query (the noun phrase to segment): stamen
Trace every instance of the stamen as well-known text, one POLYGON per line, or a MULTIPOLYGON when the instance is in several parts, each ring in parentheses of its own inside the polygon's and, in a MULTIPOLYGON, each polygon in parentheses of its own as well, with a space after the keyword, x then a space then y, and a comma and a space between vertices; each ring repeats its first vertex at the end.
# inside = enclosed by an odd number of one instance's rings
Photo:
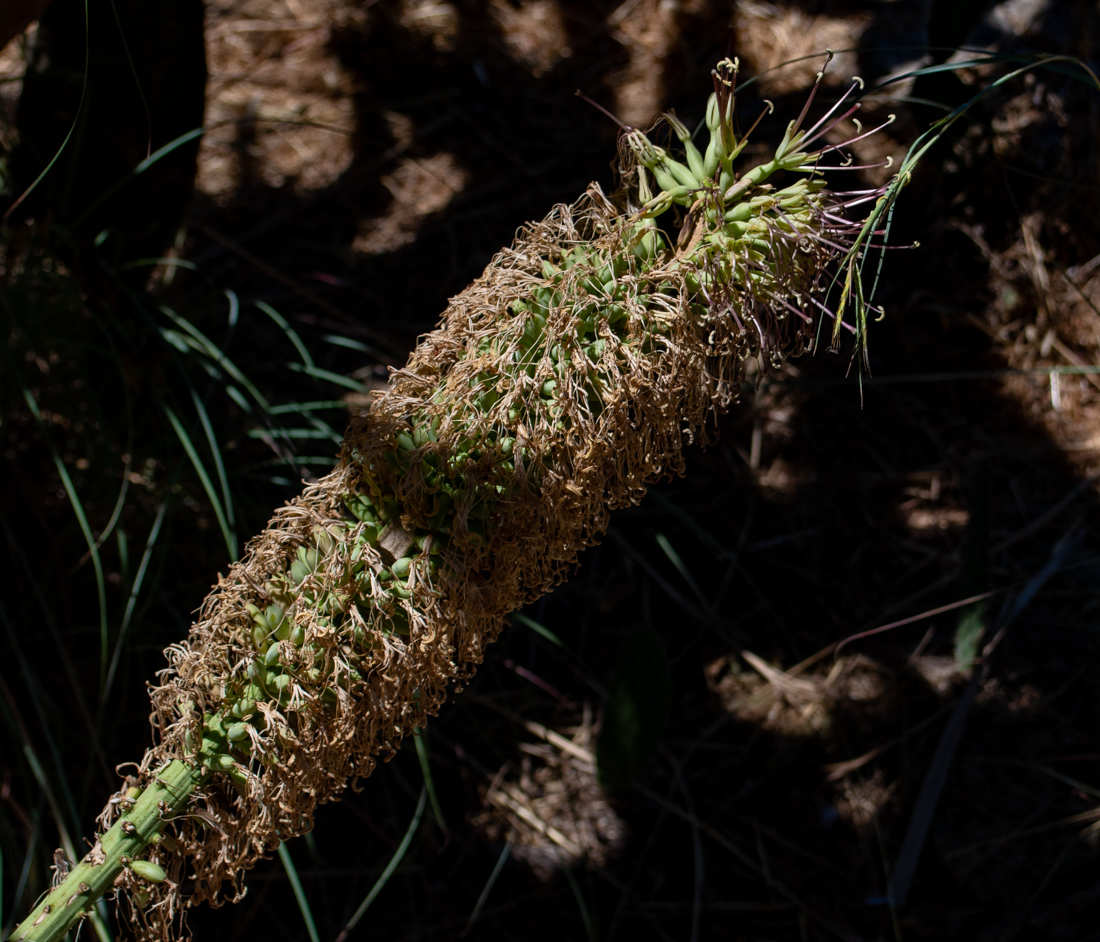
MULTIPOLYGON (((823 128, 822 126, 843 100, 842 98, 813 128, 806 132, 804 139, 800 143, 800 147, 804 148, 809 146, 814 141, 826 134, 858 110, 862 106, 858 102, 852 105, 849 110, 823 128)), ((846 146, 846 143, 837 146, 846 146)))
POLYGON ((766 107, 746 133, 742 135, 742 142, 751 135, 765 115, 773 113, 775 109, 772 101, 765 99, 764 103, 766 107))
POLYGON ((617 124, 623 131, 629 132, 635 129, 627 125, 607 109, 595 101, 578 89, 574 94, 594 107, 617 124))

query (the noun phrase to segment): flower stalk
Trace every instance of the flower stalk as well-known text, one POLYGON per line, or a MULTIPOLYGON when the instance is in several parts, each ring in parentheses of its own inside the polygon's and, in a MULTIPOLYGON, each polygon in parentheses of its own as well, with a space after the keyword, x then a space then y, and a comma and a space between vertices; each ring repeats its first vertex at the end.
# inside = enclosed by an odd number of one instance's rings
MULTIPOLYGON (((701 152, 676 116, 664 116, 686 152, 681 162, 634 129, 625 128, 620 147, 625 181, 637 187, 613 202, 595 184, 574 206, 558 206, 543 222, 530 224, 448 308, 441 322, 347 431, 338 468, 280 511, 208 597, 188 638, 167 651, 169 663, 152 695, 158 744, 145 755, 133 789, 116 795, 100 817, 106 830, 94 849, 15 932, 16 941, 55 942, 101 894, 114 889, 128 904, 132 926, 142 941, 179 938, 184 906, 241 897, 243 873, 284 841, 309 830, 316 807, 387 759, 475 669, 509 613, 568 577, 581 550, 603 534, 612 508, 638 503, 651 481, 682 472, 684 446, 707 435, 707 421, 737 398, 746 359, 757 356, 773 364, 811 348, 832 282, 829 265, 845 253, 861 227, 845 220, 846 197, 829 193, 820 170, 831 147, 807 150, 830 116, 806 133, 793 121, 772 159, 739 175, 733 165, 746 143, 733 132, 734 61, 718 66, 705 118, 711 141, 701 152), (676 206, 683 222, 675 240, 656 221, 676 206), (178 891, 186 863, 196 882, 185 904, 178 891)), ((839 303, 866 307, 851 263, 839 303)))
MULTIPOLYGON (((105 834, 98 835, 93 849, 43 898, 11 936, 12 942, 51 942, 60 938, 92 908, 98 899, 116 887, 124 873, 129 870, 140 887, 140 883, 153 884, 164 880, 164 871, 158 866, 141 859, 150 846, 160 842, 167 822, 187 807, 193 794, 207 779, 209 771, 201 766, 177 760, 169 763, 154 776, 150 784, 142 791, 135 788, 118 800, 121 815, 105 834)), ((133 902, 138 905, 143 901, 138 896, 133 902)))

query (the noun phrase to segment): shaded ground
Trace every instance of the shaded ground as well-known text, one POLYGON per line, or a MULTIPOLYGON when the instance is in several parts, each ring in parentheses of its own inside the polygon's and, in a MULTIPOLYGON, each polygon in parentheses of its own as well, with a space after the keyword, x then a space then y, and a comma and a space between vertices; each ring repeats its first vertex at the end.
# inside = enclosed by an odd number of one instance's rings
MULTIPOLYGON (((891 242, 921 247, 889 254, 878 294, 889 315, 872 333, 873 379, 860 390, 842 358, 823 354, 758 379, 683 480, 662 484, 644 506, 622 514, 569 583, 526 612, 544 631, 517 622, 424 740, 446 833, 426 809, 407 855, 351 937, 514 939, 1096 939, 1100 769, 1096 586, 1100 571, 1095 477, 1100 471, 1100 380, 1080 368, 1099 362, 1100 240, 1096 225, 1097 93, 1050 69, 1016 80, 983 102, 919 171, 900 202, 891 242), (639 623, 653 627, 669 653, 672 707, 660 750, 633 788, 611 801, 595 785, 591 751, 618 655, 639 623), (1065 545, 1054 573, 990 653, 904 906, 892 909, 887 896, 926 777, 966 684, 954 643, 958 629, 983 625, 988 643, 1008 601, 1065 545), (837 647, 847 637, 990 591, 993 597, 837 647)), ((357 397, 318 370, 376 383, 520 224, 598 180, 610 187, 615 125, 572 95, 576 88, 640 125, 670 105, 693 124, 730 35, 748 76, 826 47, 843 48, 824 98, 834 97, 856 71, 871 83, 922 59, 931 40, 1015 52, 1065 52, 1094 63, 1095 10, 1086 4, 1002 3, 946 23, 943 3, 883 3, 533 2, 218 3, 206 7, 207 133, 198 155, 197 191, 168 253, 194 266, 153 269, 156 297, 216 339, 274 404, 357 397), (255 301, 268 303, 313 355, 310 374, 289 336, 255 301)), ((53 263, 33 265, 47 237, 42 207, 8 242, 3 483, 3 737, 0 817, 5 925, 41 888, 57 837, 47 800, 20 754, 24 737, 43 758, 70 827, 84 833, 121 757, 139 755, 147 734, 142 687, 230 554, 205 490, 154 403, 164 397, 183 415, 193 390, 206 401, 235 499, 237 539, 257 530, 300 475, 324 471, 344 418, 340 408, 303 410, 285 435, 151 338, 158 315, 127 275, 102 277, 90 228, 80 254, 86 314, 53 263), (128 624, 107 707, 95 708, 101 648, 94 572, 46 440, 58 451, 96 534, 108 526, 123 479, 129 487, 103 554, 110 649, 128 624), (25 387, 43 410, 37 422, 26 407, 25 387)), ((413 819, 423 775, 412 744, 354 794, 320 814, 314 834, 290 846, 321 937, 334 938, 366 896, 413 819)), ((193 917, 199 938, 309 938, 279 861, 252 874, 244 903, 193 917)), ((761 76, 739 99, 743 125, 775 100, 755 139, 773 142, 800 108, 818 60, 761 76)), ((867 109, 900 116, 874 157, 903 150, 936 111, 886 100, 867 109)), ((886 91, 957 105, 999 73, 993 65, 935 85, 886 91)))

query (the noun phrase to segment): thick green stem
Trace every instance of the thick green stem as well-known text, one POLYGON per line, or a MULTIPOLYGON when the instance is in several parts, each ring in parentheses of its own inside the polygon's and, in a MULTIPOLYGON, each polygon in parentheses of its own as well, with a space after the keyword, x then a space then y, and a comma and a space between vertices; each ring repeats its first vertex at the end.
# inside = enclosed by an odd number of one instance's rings
POLYGON ((133 805, 99 840, 96 847, 70 871, 64 881, 47 895, 9 938, 14 942, 54 942, 63 938, 69 928, 88 912, 98 899, 112 888, 117 877, 132 860, 139 859, 150 843, 160 835, 169 819, 184 808, 193 792, 204 782, 210 773, 202 766, 174 760, 163 767, 133 805))

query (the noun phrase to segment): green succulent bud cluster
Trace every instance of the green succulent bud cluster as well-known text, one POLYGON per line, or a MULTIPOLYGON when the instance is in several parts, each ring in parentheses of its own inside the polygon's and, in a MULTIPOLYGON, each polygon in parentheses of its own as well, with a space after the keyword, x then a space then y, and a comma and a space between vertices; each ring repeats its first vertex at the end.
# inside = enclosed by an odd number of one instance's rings
POLYGON ((685 149, 681 161, 634 129, 626 129, 621 152, 637 177, 640 201, 616 243, 579 240, 574 246, 549 246, 523 295, 508 302, 505 318, 456 359, 487 364, 469 377, 466 389, 455 390, 444 376, 422 409, 408 412, 386 446, 369 455, 351 448, 350 458, 362 466, 361 493, 349 500, 369 499, 380 514, 379 526, 401 524, 438 547, 482 545, 499 508, 521 488, 537 492, 545 475, 553 473, 562 457, 551 442, 531 443, 532 428, 566 439, 576 424, 577 409, 594 419, 616 393, 614 376, 638 355, 647 356, 668 340, 671 318, 686 309, 701 330, 725 317, 744 333, 741 357, 760 352, 774 363, 799 350, 798 336, 808 337, 816 297, 826 294, 825 266, 848 233, 841 217, 828 215, 836 202, 819 170, 822 153, 808 150, 813 138, 792 122, 772 159, 739 176, 733 165, 747 142, 732 131, 735 62, 720 63, 706 111, 710 139, 704 152, 695 146, 686 127, 671 112, 663 117, 685 149), (680 239, 674 247, 656 221, 676 206, 687 210, 680 239), (798 176, 778 189, 770 180, 782 171, 798 176))

